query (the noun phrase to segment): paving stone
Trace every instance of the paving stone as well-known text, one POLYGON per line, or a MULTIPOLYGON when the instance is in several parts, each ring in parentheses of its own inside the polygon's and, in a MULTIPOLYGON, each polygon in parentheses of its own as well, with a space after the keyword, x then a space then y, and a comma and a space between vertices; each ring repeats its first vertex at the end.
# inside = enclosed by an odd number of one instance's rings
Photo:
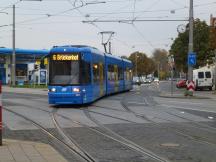
POLYGON ((0 147, 0 162, 67 162, 58 152, 49 145, 41 143, 31 142, 24 141, 10 140, 4 140, 4 146, 0 147))

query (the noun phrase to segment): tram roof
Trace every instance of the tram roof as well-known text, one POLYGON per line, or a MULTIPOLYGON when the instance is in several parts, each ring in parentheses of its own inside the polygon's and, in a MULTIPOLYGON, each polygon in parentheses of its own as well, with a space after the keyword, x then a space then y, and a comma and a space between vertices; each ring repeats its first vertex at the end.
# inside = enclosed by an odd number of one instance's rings
MULTIPOLYGON (((15 51, 16 54, 19 55, 26 55, 30 56, 28 55, 43 56, 49 54, 49 50, 40 50, 26 49, 22 49, 16 48, 15 51)), ((0 56, 1 54, 4 55, 12 55, 13 51, 13 49, 11 48, 7 48, 1 47, 0 50, 0 56)))
POLYGON ((91 52, 103 55, 105 54, 97 49, 97 48, 85 45, 65 45, 63 46, 54 46, 51 50, 51 52, 63 52, 61 51, 67 52, 65 51, 70 52, 91 52))

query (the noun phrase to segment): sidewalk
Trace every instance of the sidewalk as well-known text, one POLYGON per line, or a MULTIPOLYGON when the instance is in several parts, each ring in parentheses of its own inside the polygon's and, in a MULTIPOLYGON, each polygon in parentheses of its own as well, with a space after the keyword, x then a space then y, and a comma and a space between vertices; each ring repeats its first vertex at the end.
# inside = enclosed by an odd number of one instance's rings
POLYGON ((23 141, 11 140, 5 139, 7 140, 3 140, 3 146, 0 146, 0 162, 67 162, 58 152, 49 145, 47 144, 32 142, 23 141))
POLYGON ((32 94, 46 95, 48 94, 48 90, 46 89, 42 89, 36 88, 38 89, 30 88, 15 88, 7 86, 2 86, 2 92, 5 93, 3 92, 17 93, 32 94))

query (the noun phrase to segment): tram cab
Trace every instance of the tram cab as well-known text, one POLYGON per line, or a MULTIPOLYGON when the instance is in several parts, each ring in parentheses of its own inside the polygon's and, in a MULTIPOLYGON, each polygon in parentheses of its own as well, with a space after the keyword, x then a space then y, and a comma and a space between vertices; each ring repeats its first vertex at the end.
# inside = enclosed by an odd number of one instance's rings
POLYGON ((50 51, 49 60, 49 94, 48 92, 49 100, 49 104, 82 104, 91 102, 98 98, 102 97, 105 93, 106 90, 104 72, 104 55, 97 50, 86 46, 63 46, 59 47, 55 47, 50 51))

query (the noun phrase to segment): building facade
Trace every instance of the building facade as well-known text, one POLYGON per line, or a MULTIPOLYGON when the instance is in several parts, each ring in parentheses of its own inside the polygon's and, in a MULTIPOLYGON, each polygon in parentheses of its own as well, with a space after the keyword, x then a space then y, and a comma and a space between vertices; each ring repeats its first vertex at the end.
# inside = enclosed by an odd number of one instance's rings
MULTIPOLYGON (((15 50, 16 56, 16 82, 17 84, 22 83, 28 83, 30 82, 32 78, 31 76, 35 70, 35 66, 44 56, 48 55, 49 51, 47 50, 35 50, 21 49, 17 49, 15 50)), ((0 48, 0 80, 1 80, 3 84, 10 84, 11 82, 11 66, 12 54, 13 50, 9 48, 0 48)))

